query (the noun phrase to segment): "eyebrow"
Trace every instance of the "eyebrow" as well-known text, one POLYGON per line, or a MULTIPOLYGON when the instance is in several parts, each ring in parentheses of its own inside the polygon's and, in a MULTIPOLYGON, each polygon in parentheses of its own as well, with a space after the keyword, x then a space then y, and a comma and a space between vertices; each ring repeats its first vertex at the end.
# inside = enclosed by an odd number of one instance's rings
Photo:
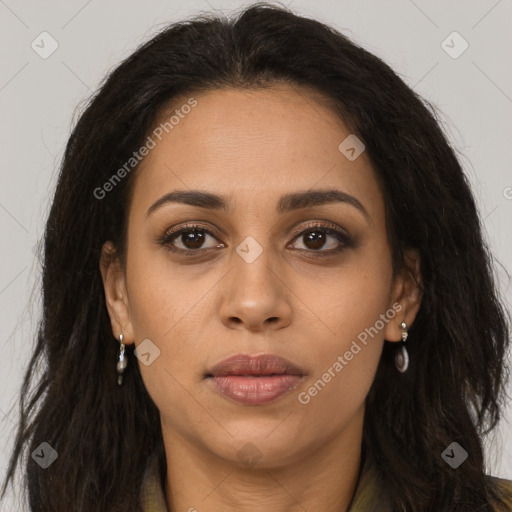
MULTIPOLYGON (((341 202, 351 205, 360 211, 367 219, 371 221, 370 217, 367 211, 358 199, 351 195, 336 189, 321 189, 319 190, 311 190, 289 193, 281 196, 276 207, 277 214, 284 214, 298 209, 341 202)), ((154 202, 148 209, 146 213, 146 218, 159 208, 170 203, 180 203, 211 210, 221 210, 226 212, 230 211, 228 200, 225 197, 208 192, 199 190, 178 190, 166 194, 154 202)))

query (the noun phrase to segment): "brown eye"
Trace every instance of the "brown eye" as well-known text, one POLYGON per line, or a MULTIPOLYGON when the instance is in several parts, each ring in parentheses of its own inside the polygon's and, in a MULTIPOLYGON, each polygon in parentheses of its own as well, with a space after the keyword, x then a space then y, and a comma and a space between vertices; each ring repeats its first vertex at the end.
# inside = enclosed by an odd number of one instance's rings
POLYGON ((182 231, 177 239, 184 245, 186 249, 199 249, 203 245, 205 238, 205 233, 198 230, 191 231, 182 231))
MULTIPOLYGON (((167 247, 169 251, 186 256, 195 256, 206 252, 212 249, 225 247, 225 244, 221 243, 215 244, 213 241, 220 238, 209 230, 199 225, 189 225, 164 234, 158 241, 159 244, 167 247), (209 238, 211 239, 210 246, 205 246, 209 238)), ((307 228, 294 237, 293 240, 301 240, 304 247, 297 250, 328 255, 339 252, 348 247, 354 247, 352 239, 342 230, 321 224, 309 224, 307 228)))
POLYGON ((299 248, 299 250, 309 250, 315 252, 326 252, 330 253, 340 251, 347 247, 352 247, 353 243, 350 237, 340 230, 321 225, 309 226, 309 229, 302 231, 295 239, 301 240, 306 249, 299 248))
MULTIPOLYGON (((178 252, 180 251, 199 252, 200 249, 205 249, 204 244, 208 237, 216 240, 215 236, 210 231, 200 227, 186 227, 176 231, 166 234, 160 243, 169 246, 170 250, 178 252)), ((206 248, 206 249, 219 247, 219 244, 217 244, 206 248)))
POLYGON ((307 248, 317 250, 322 248, 326 244, 327 235, 321 231, 317 230, 313 231, 309 231, 301 236, 307 248))

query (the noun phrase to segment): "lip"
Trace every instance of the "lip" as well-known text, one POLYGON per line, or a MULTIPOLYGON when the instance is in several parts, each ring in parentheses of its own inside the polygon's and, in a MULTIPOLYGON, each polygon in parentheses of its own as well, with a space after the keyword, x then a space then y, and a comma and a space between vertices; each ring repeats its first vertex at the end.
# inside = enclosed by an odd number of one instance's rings
POLYGON ((305 371, 290 361, 282 357, 272 354, 262 354, 254 356, 243 354, 237 354, 221 361, 212 367, 206 376, 211 376, 218 377, 232 375, 244 376, 251 375, 280 375, 284 374, 293 375, 304 375, 305 371))
POLYGON ((221 361, 211 368, 211 370, 204 376, 213 389, 235 402, 246 405, 262 405, 274 401, 283 396, 300 385, 306 373, 299 367, 287 359, 271 354, 264 354, 253 356, 242 354, 237 354, 221 361))

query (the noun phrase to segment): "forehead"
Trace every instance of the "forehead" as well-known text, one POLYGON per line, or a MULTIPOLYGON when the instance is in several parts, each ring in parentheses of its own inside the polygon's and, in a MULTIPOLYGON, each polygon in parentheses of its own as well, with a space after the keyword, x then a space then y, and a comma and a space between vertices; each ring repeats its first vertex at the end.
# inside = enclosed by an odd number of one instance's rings
POLYGON ((373 170, 364 152, 352 162, 339 149, 340 144, 351 134, 339 117, 310 90, 297 86, 281 85, 264 89, 219 89, 174 99, 172 107, 162 111, 150 135, 156 143, 137 168, 132 207, 146 208, 161 196, 173 190, 200 189, 236 199, 237 204, 261 205, 286 193, 311 189, 335 187, 358 197, 370 214, 379 207, 380 194, 373 170), (196 102, 194 108, 182 107, 191 104, 191 98, 196 102), (160 127, 160 139, 152 134, 160 127))

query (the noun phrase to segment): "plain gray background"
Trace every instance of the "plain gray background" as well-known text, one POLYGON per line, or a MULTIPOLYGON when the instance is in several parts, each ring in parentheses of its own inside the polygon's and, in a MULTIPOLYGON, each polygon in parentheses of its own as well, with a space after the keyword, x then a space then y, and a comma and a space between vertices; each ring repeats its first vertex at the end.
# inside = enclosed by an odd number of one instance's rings
MULTIPOLYGON (((219 10, 228 14, 250 3, 220 0, 168 1, 34 1, 0 0, 0 109, 2 121, 0 128, 0 225, 2 241, 0 276, 0 382, 0 475, 4 475, 17 418, 17 410, 8 415, 11 405, 16 402, 19 386, 33 349, 35 328, 40 308, 39 286, 39 267, 35 249, 42 233, 60 161, 79 103, 94 91, 105 74, 163 25, 203 11, 219 10), (47 31, 59 46, 55 52, 44 60, 30 45, 44 37, 46 50, 52 47, 48 36, 39 36, 47 31)), ((443 128, 460 156, 461 162, 472 183, 484 223, 485 232, 495 257, 499 283, 510 311, 512 292, 508 275, 512 267, 512 240, 510 226, 512 211, 511 135, 512 131, 512 89, 511 48, 512 2, 508 0, 491 1, 361 0, 317 0, 313 2, 295 0, 283 2, 298 13, 332 24, 353 40, 387 62, 413 89, 436 105, 442 113, 443 128), (468 49, 458 55, 467 43, 468 49)), ((512 408, 509 404, 507 413, 495 435, 486 439, 488 472, 512 480, 512 408)), ((5 501, 0 510, 13 510, 13 505, 5 501)))

